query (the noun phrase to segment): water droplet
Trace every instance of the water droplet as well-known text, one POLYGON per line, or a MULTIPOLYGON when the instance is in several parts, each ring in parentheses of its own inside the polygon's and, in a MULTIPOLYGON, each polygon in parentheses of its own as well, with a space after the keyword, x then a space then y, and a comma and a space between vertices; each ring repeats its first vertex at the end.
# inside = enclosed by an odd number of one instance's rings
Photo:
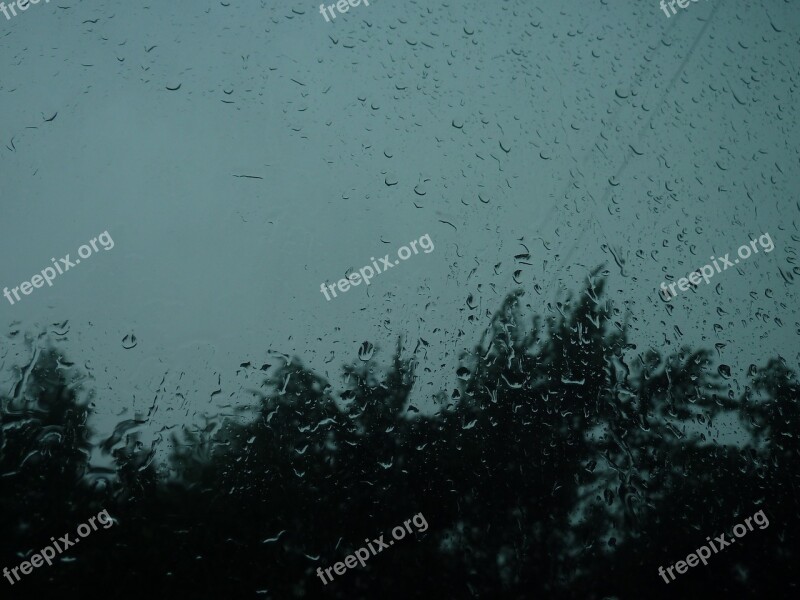
POLYGON ((374 353, 374 345, 366 341, 361 344, 358 353, 359 359, 366 362, 371 359, 374 353))

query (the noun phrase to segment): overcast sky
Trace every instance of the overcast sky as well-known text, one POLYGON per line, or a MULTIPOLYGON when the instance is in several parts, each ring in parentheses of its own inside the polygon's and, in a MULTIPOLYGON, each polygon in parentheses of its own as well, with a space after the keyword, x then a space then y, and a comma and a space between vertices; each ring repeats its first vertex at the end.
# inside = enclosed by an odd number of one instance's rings
POLYGON ((14 331, 48 334, 89 376, 100 427, 107 436, 117 421, 152 412, 147 435, 180 423, 195 424, 249 400, 258 378, 236 373, 241 362, 279 364, 279 353, 294 356, 344 390, 341 365, 356 361, 362 341, 375 343, 384 364, 402 335, 405 357, 417 350, 416 406, 433 411, 432 395, 453 388, 459 353, 472 349, 507 293, 522 287, 532 313, 544 314, 564 289, 578 290, 594 267, 606 264, 610 297, 629 323, 637 350, 675 351, 680 344, 714 349, 719 362, 731 365, 737 396, 748 366, 779 355, 798 368, 795 259, 799 242, 798 151, 796 6, 777 0, 700 2, 667 19, 655 1, 471 1, 455 3, 375 0, 327 23, 313 3, 181 0, 147 6, 113 0, 38 4, 8 21, 0 16, 0 286, 13 288, 106 230, 115 247, 93 255, 12 306, 0 297, 2 385, 7 392, 33 351, 14 331), (760 252, 666 305, 655 293, 667 276, 675 280, 765 233, 774 241, 774 252, 760 252), (427 233, 436 249, 414 257, 327 302, 319 285, 333 282, 427 233))

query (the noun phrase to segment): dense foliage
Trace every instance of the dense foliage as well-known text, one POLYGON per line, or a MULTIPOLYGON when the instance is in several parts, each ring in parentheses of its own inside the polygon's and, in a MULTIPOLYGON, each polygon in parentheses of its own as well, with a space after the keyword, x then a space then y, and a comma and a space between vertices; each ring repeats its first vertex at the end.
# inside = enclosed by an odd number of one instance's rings
POLYGON ((327 382, 292 359, 268 373, 252 369, 262 389, 255 419, 229 418, 174 435, 170 464, 161 465, 124 422, 97 448, 88 445, 89 407, 78 404, 56 347, 37 354, 15 390, 0 399, 0 498, 3 525, 2 566, 13 566, 105 506, 118 523, 70 552, 70 559, 38 570, 10 588, 11 597, 44 597, 72 590, 85 597, 310 598, 639 598, 796 597, 791 569, 796 555, 798 504, 798 382, 780 357, 748 370, 749 384, 741 397, 734 397, 727 372, 714 365, 710 351, 683 348, 666 356, 628 342, 628 324, 604 294, 603 281, 592 278, 579 295, 545 307, 545 315, 536 317, 520 291, 509 295, 474 350, 460 358, 458 388, 436 397, 440 410, 427 414, 409 403, 417 358, 404 358, 399 343, 391 370, 380 374, 370 359, 345 368, 352 388, 337 396, 327 382), (324 586, 314 571, 332 564, 416 513, 423 513, 430 527, 324 586), (671 565, 762 507, 771 524, 666 585, 656 568, 671 565), (111 459, 116 472, 100 474, 89 466, 97 455, 111 459))

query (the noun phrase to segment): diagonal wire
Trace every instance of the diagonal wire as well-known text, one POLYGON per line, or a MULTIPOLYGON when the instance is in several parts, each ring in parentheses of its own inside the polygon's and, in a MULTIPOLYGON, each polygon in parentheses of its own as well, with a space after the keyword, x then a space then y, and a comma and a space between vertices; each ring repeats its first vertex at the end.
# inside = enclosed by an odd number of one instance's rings
MULTIPOLYGON (((683 73, 687 64, 694 54, 694 52, 706 33, 718 11, 722 6, 724 2, 716 2, 708 18, 694 40, 691 47, 671 78, 661 98, 661 102, 653 111, 649 119, 640 129, 636 141, 641 141, 644 137, 647 130, 649 130, 652 122, 658 112, 658 108, 662 105, 674 87, 677 80, 683 73)), ((565 258, 561 261, 559 271, 563 269, 572 257, 579 243, 583 239, 584 235, 579 235, 575 239, 565 258)), ((615 174, 614 179, 618 181, 629 165, 633 152, 628 148, 625 158, 615 174)), ((611 193, 612 187, 609 182, 600 204, 605 207, 611 193)), ((585 232, 592 218, 590 215, 585 221, 580 231, 585 232)), ((600 223, 604 238, 608 241, 610 237, 600 223)), ((562 197, 573 182, 573 177, 568 184, 562 197)), ((552 279, 547 291, 550 292, 553 284, 552 279)), ((552 215, 557 204, 555 204, 549 213, 552 215)), ((596 224, 601 222, 595 220, 596 224)))

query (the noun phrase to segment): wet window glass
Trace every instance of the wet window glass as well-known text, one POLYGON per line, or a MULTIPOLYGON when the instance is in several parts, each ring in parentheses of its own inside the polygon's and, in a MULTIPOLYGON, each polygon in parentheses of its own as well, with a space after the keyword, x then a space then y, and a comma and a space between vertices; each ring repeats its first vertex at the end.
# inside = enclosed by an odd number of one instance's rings
POLYGON ((325 3, 188 0, 155 3, 6 0, 0 4, 0 579, 6 598, 41 598, 74 591, 78 597, 235 598, 794 598, 797 594, 800 326, 797 308, 800 237, 798 90, 800 11, 789 1, 644 0, 485 1, 342 0, 325 3))

